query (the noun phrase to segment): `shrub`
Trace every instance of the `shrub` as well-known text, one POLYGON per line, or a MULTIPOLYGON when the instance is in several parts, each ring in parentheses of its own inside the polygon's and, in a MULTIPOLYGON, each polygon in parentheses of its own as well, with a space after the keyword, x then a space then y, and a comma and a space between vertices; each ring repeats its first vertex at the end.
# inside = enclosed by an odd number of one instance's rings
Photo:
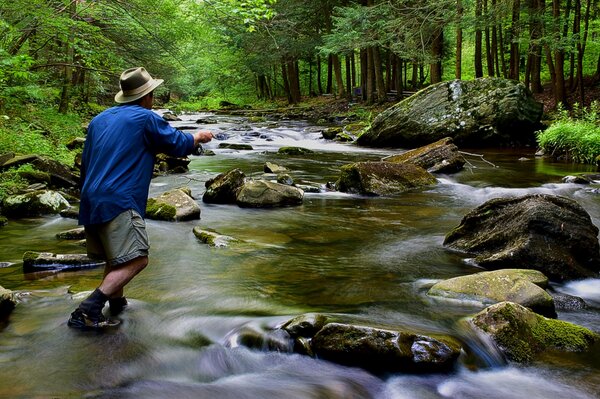
POLYGON ((550 127, 543 131, 537 132, 538 145, 546 152, 556 157, 564 157, 578 163, 595 163, 597 158, 600 154, 600 104, 594 101, 589 108, 580 108, 575 106, 571 114, 564 110, 559 110, 556 118, 550 127))

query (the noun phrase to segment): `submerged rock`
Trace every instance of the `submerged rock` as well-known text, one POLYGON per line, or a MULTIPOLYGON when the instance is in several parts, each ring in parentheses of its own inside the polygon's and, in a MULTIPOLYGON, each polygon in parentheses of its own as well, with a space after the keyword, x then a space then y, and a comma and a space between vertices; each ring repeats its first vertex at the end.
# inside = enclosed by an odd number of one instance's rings
POLYGON ((278 152, 279 154, 292 155, 303 155, 315 153, 312 150, 301 147, 296 147, 290 146, 288 147, 283 147, 279 148, 278 152))
POLYGON ((304 193, 301 189, 292 186, 261 180, 246 181, 237 194, 236 203, 241 207, 263 208, 301 205, 303 201, 304 193))
POLYGON ((433 285, 428 292, 428 296, 464 300, 472 300, 480 302, 486 305, 507 301, 518 303, 529 308, 535 312, 550 317, 556 317, 556 313, 553 298, 544 290, 548 285, 548 279, 540 271, 521 269, 504 269, 495 271, 478 273, 471 275, 458 277, 442 281, 433 285))
POLYGON ((376 117, 368 130, 357 139, 357 144, 368 146, 409 148, 434 142, 447 136, 452 137, 457 144, 470 147, 477 146, 503 145, 535 143, 535 131, 539 129, 539 124, 543 111, 543 105, 535 100, 524 84, 511 80, 499 78, 482 78, 467 81, 457 80, 443 82, 432 85, 386 110, 376 117))
POLYGON ((340 177, 336 184, 339 191, 357 194, 382 196, 399 194, 408 190, 435 184, 436 180, 434 176, 421 167, 411 163, 375 162, 360 162, 342 166, 340 177))
POLYGON ((453 144, 451 138, 447 137, 434 143, 400 154, 387 157, 383 161, 401 163, 413 163, 425 169, 431 173, 452 173, 460 171, 466 162, 463 156, 459 152, 457 146, 453 144))
POLYGON ((460 352, 460 347, 453 342, 407 332, 386 330, 370 327, 331 323, 324 326, 312 339, 312 349, 317 357, 345 365, 361 367, 376 372, 402 371, 407 372, 432 372, 447 371, 453 368, 460 352))
POLYGON ((164 193, 157 197, 148 199, 146 211, 146 217, 150 219, 169 221, 181 221, 199 219, 201 211, 200 207, 190 195, 189 190, 190 189, 177 189, 164 193))
POLYGON ((40 271, 52 270, 53 271, 73 271, 104 266, 105 262, 90 258, 86 255, 82 254, 58 254, 46 252, 40 252, 28 251, 23 256, 23 268, 25 273, 40 271))
POLYGON ((85 239, 85 228, 83 227, 79 227, 77 228, 61 232, 56 234, 57 239, 74 240, 80 240, 85 239))
POLYGON ((229 236, 223 235, 211 230, 203 229, 199 226, 195 226, 193 230, 194 235, 201 241, 206 244, 213 247, 225 247, 229 246, 229 243, 239 241, 234 238, 229 236))
POLYGON ((558 196, 534 194, 516 198, 499 198, 491 200, 476 208, 464 216, 459 226, 447 235, 444 241, 446 247, 475 255, 477 264, 487 269, 522 268, 539 270, 552 280, 559 281, 591 277, 597 277, 600 270, 600 246, 598 242, 598 229, 592 222, 589 214, 576 202, 570 199, 558 196))
POLYGON ((27 217, 44 215, 49 214, 57 214, 62 210, 70 207, 69 203, 59 192, 48 190, 39 190, 23 194, 6 197, 2 203, 2 212, 12 217, 27 217))
POLYGON ((600 340, 600 335, 586 328, 563 321, 546 318, 533 312, 518 304, 510 302, 501 302, 485 309, 473 317, 472 323, 491 338, 508 359, 517 362, 529 362, 536 359, 539 355, 545 351, 551 350, 569 352, 581 352, 589 350, 592 345, 600 340))
POLYGON ((209 180, 205 184, 206 190, 203 196, 203 201, 207 203, 235 204, 238 192, 244 184, 245 180, 245 175, 241 170, 236 168, 220 174, 209 180))
POLYGON ((10 290, 4 288, 4 287, 0 286, 0 321, 6 319, 10 314, 17 304, 14 293, 10 290))

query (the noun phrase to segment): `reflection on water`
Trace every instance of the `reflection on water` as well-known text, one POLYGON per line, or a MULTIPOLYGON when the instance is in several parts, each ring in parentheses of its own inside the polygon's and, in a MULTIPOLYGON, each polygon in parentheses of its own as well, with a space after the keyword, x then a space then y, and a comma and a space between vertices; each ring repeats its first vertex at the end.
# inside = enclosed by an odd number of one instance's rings
MULTIPOLYGON (((483 398, 589 398, 600 388, 600 348, 587 355, 561 356, 524 368, 504 364, 492 347, 460 326, 459 320, 482 309, 478 304, 437 301, 425 296, 427 289, 438 280, 480 271, 457 254, 442 249, 443 237, 458 224, 465 213, 493 197, 541 193, 561 195, 576 199, 600 226, 600 205, 595 187, 561 183, 563 175, 592 171, 590 167, 550 163, 533 157, 530 151, 484 151, 486 162, 475 156, 469 157, 468 168, 456 175, 440 175, 436 186, 390 198, 372 198, 334 192, 306 193, 303 206, 280 209, 244 209, 229 205, 202 204, 200 200, 206 180, 237 166, 249 177, 261 177, 266 160, 287 167, 294 180, 322 186, 337 179, 340 166, 349 162, 379 159, 393 151, 361 148, 325 141, 305 121, 251 124, 240 118, 217 117, 217 124, 202 126, 224 134, 206 146, 217 155, 191 158, 190 173, 156 178, 150 188, 151 196, 182 185, 188 185, 203 208, 201 221, 172 223, 147 221, 152 248, 150 266, 126 288, 131 306, 123 313, 121 327, 104 334, 83 333, 66 328, 66 318, 82 297, 99 283, 103 270, 23 275, 20 261, 25 250, 80 254, 86 250, 73 242, 56 239, 56 233, 75 227, 76 221, 55 216, 11 221, 7 227, 0 229, 0 262, 15 263, 0 269, 0 285, 19 292, 21 301, 0 333, 0 397, 20 398, 45 397, 146 398, 483 398), (405 328, 426 333, 448 333, 464 340, 468 350, 455 374, 418 376, 397 374, 377 377, 359 369, 344 367, 298 355, 262 352, 226 344, 232 333, 247 326, 273 326, 304 312, 322 312, 339 319, 392 328, 405 328), (226 248, 212 248, 200 243, 191 231, 196 224, 236 238, 241 242, 226 248), (278 155, 276 150, 285 144, 311 148, 317 153, 300 157, 278 155), (254 150, 240 151, 218 148, 221 141, 250 143, 254 150)), ((585 298, 588 309, 560 313, 558 317, 600 331, 600 279, 557 285, 553 289, 585 298)), ((200 116, 188 115, 178 124, 189 126, 200 116)))

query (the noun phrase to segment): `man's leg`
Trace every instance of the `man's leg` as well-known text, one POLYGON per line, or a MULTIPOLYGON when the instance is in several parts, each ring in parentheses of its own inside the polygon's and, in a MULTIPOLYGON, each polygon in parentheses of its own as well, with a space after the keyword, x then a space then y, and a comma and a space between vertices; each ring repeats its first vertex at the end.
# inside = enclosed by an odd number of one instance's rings
POLYGON ((81 328, 90 327, 102 327, 109 322, 102 314, 102 310, 106 302, 112 299, 111 308, 115 312, 123 309, 127 303, 123 295, 123 287, 148 264, 148 240, 145 228, 145 223, 137 212, 130 210, 122 213, 110 222, 100 225, 86 226, 86 237, 89 243, 88 255, 93 248, 93 254, 102 255, 107 261, 103 279, 99 287, 87 298, 81 303, 76 311, 71 314, 68 325, 81 328))

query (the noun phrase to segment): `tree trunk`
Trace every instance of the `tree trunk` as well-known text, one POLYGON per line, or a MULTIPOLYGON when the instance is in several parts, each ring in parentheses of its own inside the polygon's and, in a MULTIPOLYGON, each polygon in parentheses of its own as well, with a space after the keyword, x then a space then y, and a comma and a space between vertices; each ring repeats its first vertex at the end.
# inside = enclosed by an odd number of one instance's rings
POLYGON ((337 89, 337 95, 341 98, 345 96, 344 86, 341 65, 338 55, 333 54, 335 55, 332 55, 332 61, 337 89))
POLYGON ((432 50, 431 48, 432 57, 435 61, 430 64, 430 82, 433 84, 438 83, 442 81, 442 67, 443 45, 443 31, 440 27, 440 29, 433 33, 432 50))
POLYGON ((353 96, 352 74, 351 67, 351 59, 350 55, 346 55, 345 58, 346 81, 346 85, 347 89, 346 98, 347 96, 348 100, 352 100, 353 96))
POLYGON ((367 94, 367 104, 373 104, 375 101, 375 89, 374 80, 375 82, 374 73, 374 69, 373 50, 370 46, 367 50, 367 74, 366 78, 367 78, 366 90, 367 94))
POLYGON ((583 38, 579 41, 577 47, 578 51, 577 58, 577 84, 579 91, 579 99, 583 107, 585 103, 585 97, 583 79, 583 63, 584 55, 587 43, 587 39, 589 30, 589 21, 590 17, 591 1, 587 0, 586 3, 586 11, 584 17, 584 29, 583 38))
POLYGON ((520 0, 513 0, 512 19, 511 27, 510 46, 509 77, 510 79, 519 80, 520 74, 520 70, 519 65, 520 61, 519 44, 518 42, 520 34, 520 0))
MULTIPOLYGON (((555 92, 555 105, 562 104, 566 107, 568 107, 565 84, 564 67, 564 51, 558 47, 554 52, 554 67, 556 75, 555 92)), ((553 16, 555 27, 555 36, 559 41, 560 37, 560 0, 553 0, 553 16)))
POLYGON ((485 36, 486 52, 486 61, 488 76, 494 76, 494 59, 492 53, 491 45, 490 30, 489 25, 487 22, 487 18, 489 14, 488 11, 488 0, 483 0, 483 14, 485 17, 486 23, 484 31, 485 36))
POLYGON ((373 61, 373 68, 375 81, 375 85, 377 93, 377 101, 381 103, 387 100, 387 94, 385 88, 385 84, 382 71, 382 65, 381 60, 380 51, 379 47, 372 47, 373 61))
POLYGON ((333 74, 333 55, 330 54, 328 57, 327 79, 326 88, 326 93, 328 94, 332 94, 333 74))
MULTIPOLYGON (((70 93, 72 85, 73 75, 73 70, 71 65, 74 63, 74 46, 75 36, 74 27, 70 27, 67 39, 65 43, 65 54, 66 56, 63 77, 60 100, 58 111, 60 113, 67 113, 69 109, 70 93)), ((75 18, 77 10, 76 9, 77 3, 73 1, 68 5, 71 18, 75 18)))
POLYGON ((394 56, 395 60, 396 60, 395 65, 396 65, 395 82, 395 86, 397 93, 397 100, 400 100, 399 101, 403 99, 403 60, 398 57, 399 56, 394 56))
POLYGON ((323 94, 322 79, 322 74, 321 59, 319 55, 317 55, 317 83, 319 96, 323 94))
POLYGON ((462 52, 463 32, 461 24, 462 24, 463 12, 462 0, 457 0, 457 17, 456 40, 456 45, 455 68, 455 79, 461 79, 462 75, 462 52))
POLYGON ((360 49, 360 63, 361 91, 362 101, 368 101, 368 97, 367 93, 368 87, 368 79, 370 75, 368 73, 368 53, 367 49, 360 49))
POLYGON ((496 76, 501 76, 500 69, 500 64, 498 54, 498 42, 497 27, 495 11, 496 5, 496 0, 492 0, 493 15, 492 36, 491 41, 493 60, 494 58, 495 70, 496 76))
POLYGON ((283 62, 281 66, 283 85, 284 87, 284 91, 287 98, 289 104, 293 104, 293 98, 291 94, 290 82, 289 82, 287 70, 287 63, 283 62))
POLYGON ((476 0, 475 13, 476 18, 475 25, 476 23, 475 38, 475 61, 475 77, 478 78, 483 77, 482 54, 482 31, 480 27, 482 22, 482 0, 476 0))

